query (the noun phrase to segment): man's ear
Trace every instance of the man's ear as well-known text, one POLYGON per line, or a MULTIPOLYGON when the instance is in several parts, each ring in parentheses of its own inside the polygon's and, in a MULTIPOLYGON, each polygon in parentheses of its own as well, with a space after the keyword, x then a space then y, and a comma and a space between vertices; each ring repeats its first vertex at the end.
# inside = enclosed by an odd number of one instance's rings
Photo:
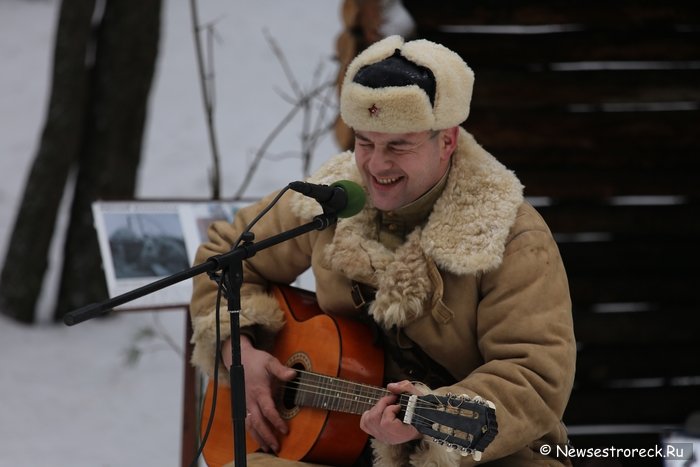
POLYGON ((440 137, 440 143, 442 151, 444 157, 449 158, 455 150, 457 146, 458 137, 459 133, 459 126, 454 127, 442 130, 440 137))

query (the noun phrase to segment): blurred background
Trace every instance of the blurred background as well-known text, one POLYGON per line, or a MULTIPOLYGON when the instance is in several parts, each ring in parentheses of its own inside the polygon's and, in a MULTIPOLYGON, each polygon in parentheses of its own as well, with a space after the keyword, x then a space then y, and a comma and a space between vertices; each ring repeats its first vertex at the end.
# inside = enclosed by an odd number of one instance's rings
MULTIPOLYGON (((0 116, 0 204, 0 242, 3 268, 0 283, 0 402, 5 412, 0 423, 0 465, 36 465, 26 456, 39 455, 59 465, 128 465, 137 459, 153 465, 172 465, 180 460, 184 319, 183 312, 127 313, 68 329, 54 322, 71 309, 108 298, 89 205, 97 199, 253 199, 308 173, 330 155, 352 146, 351 133, 337 120, 336 87, 349 60, 371 43, 393 33, 439 41, 461 54, 475 72, 476 82, 470 116, 464 125, 480 143, 520 177, 528 198, 545 218, 556 237, 569 275, 579 352, 575 387, 565 418, 575 446, 649 447, 656 443, 699 435, 697 414, 700 409, 700 335, 696 324, 700 220, 697 171, 700 152, 700 7, 692 0, 530 1, 497 0, 490 2, 356 0, 148 2, 53 0, 4 0, 0 5, 0 116), (28 412, 39 408, 44 418, 28 420, 28 412)), ((615 459, 605 465, 663 465, 662 459, 615 459)))

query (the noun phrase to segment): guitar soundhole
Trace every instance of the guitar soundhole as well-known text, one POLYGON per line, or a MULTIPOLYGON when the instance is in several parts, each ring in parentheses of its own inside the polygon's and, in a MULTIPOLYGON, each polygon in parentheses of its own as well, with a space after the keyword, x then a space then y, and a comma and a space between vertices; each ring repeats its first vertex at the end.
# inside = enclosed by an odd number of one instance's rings
MULTIPOLYGON (((300 397, 299 388, 304 375, 298 374, 295 379, 285 384, 281 389, 279 404, 280 414, 282 418, 288 420, 294 417, 301 410, 298 402, 300 397)), ((302 352, 298 352, 290 356, 286 363, 287 366, 297 370, 306 371, 310 371, 311 367, 311 362, 307 354, 302 352)))

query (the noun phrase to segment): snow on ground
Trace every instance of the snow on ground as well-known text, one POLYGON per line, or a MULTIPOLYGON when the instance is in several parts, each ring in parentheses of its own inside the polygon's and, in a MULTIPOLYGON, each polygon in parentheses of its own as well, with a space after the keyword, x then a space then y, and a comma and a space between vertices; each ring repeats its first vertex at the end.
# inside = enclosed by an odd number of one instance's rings
MULTIPOLYGON (((164 312, 134 312, 86 322, 70 328, 44 321, 36 326, 23 326, 0 315, 0 467, 37 466, 174 466, 180 463, 180 427, 183 361, 178 353, 159 336, 136 341, 142 329, 157 329, 181 346, 184 333, 184 313, 180 310, 164 312), (128 363, 129 350, 141 349, 140 357, 134 365, 128 363)), ((216 53, 216 121, 223 161, 224 196, 232 196, 242 180, 252 154, 290 107, 275 90, 292 93, 264 36, 263 28, 279 43, 301 85, 309 87, 318 64, 324 62, 326 77, 336 73, 332 58, 335 39, 341 27, 339 0, 249 0, 241 2, 209 0, 199 2, 201 22, 215 22, 217 32, 216 53)), ((189 1, 165 0, 164 5, 161 50, 151 102, 138 190, 139 197, 206 198, 211 194, 206 180, 211 166, 190 26, 189 1)), ((59 0, 1 0, 0 5, 0 259, 4 257, 15 214, 43 124, 51 67, 52 45, 59 0)), ((263 163, 247 195, 258 196, 301 176, 301 163, 296 157, 263 163)), ((299 148, 299 122, 281 134, 271 151, 278 154, 299 148)), ((314 166, 337 149, 330 134, 319 148, 314 166)), ((51 290, 40 304, 39 316, 50 315, 51 290)))

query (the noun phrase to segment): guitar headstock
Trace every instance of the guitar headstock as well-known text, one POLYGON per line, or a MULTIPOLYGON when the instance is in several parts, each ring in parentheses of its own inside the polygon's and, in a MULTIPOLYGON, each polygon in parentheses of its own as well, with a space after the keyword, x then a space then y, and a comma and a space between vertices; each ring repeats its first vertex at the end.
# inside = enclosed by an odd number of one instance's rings
POLYGON ((480 460, 483 451, 495 437, 498 432, 494 404, 479 397, 471 398, 465 395, 456 396, 450 393, 444 396, 434 395, 404 395, 407 399, 407 404, 402 404, 402 409, 399 416, 403 418, 404 423, 411 424, 423 434, 432 437, 433 441, 444 446, 449 450, 459 450, 462 456, 472 455, 475 460, 480 460))

